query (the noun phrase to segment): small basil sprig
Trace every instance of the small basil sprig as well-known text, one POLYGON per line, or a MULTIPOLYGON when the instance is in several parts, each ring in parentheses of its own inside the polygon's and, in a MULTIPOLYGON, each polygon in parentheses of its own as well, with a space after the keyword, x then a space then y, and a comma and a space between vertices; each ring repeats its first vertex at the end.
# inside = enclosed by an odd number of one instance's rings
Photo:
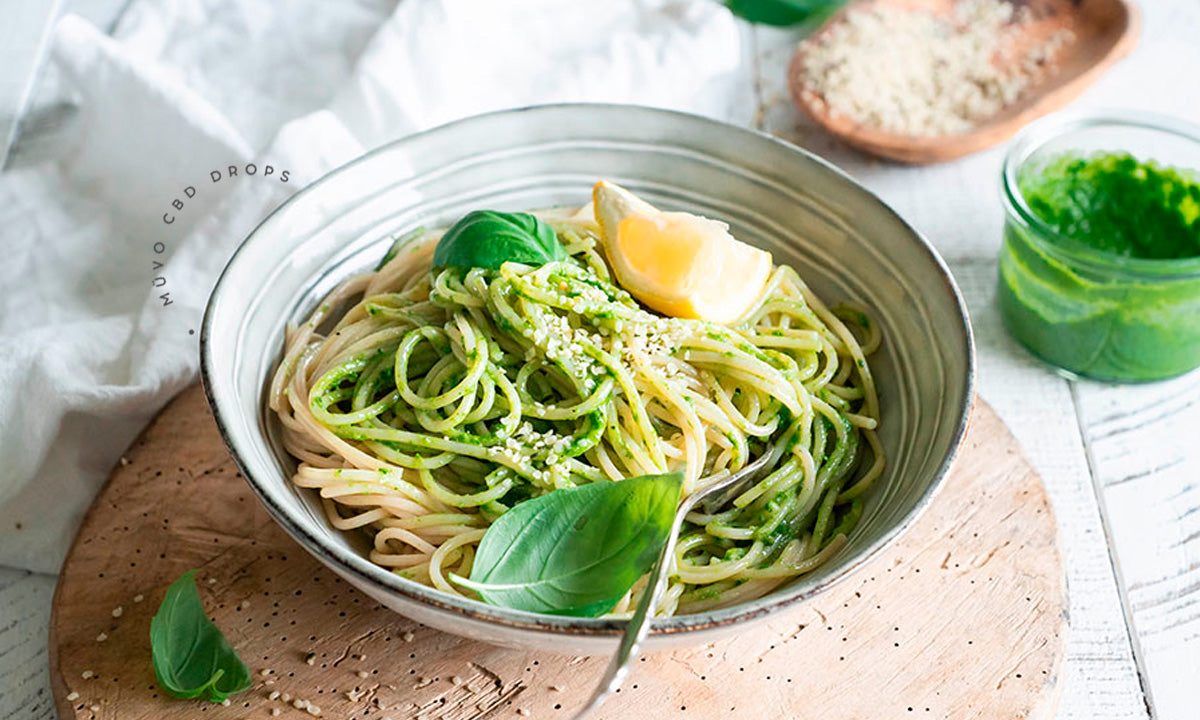
POLYGON ((212 703, 221 703, 230 695, 245 691, 251 687, 252 681, 249 669, 238 657, 221 632, 207 616, 197 590, 193 570, 187 572, 170 586, 163 601, 151 622, 150 635, 153 665, 159 686, 177 698, 193 698, 205 695, 212 703))
POLYGON ((825 16, 845 3, 845 0, 725 0, 726 7, 736 15, 750 22, 779 26, 788 26, 798 24, 814 18, 825 16))
POLYGON ((525 213, 506 213, 480 209, 469 213, 453 225, 439 241, 434 253, 433 267, 474 267, 496 269, 510 261, 536 266, 566 259, 567 255, 553 228, 535 216, 525 213))
POLYGON ((557 490, 521 503, 498 518, 485 533, 477 551, 469 579, 452 576, 457 583, 472 590, 490 604, 539 613, 591 617, 607 613, 652 566, 667 539, 677 506, 682 482, 681 473, 635 477, 617 482, 597 481, 577 488, 557 490))

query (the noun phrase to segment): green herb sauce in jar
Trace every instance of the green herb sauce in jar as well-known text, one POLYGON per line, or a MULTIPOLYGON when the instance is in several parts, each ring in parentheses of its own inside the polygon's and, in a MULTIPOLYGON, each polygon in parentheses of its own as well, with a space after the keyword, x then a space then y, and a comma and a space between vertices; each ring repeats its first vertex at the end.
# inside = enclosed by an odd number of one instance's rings
POLYGON ((1083 154, 1066 152, 1020 166, 1015 185, 1025 206, 1013 208, 1013 187, 1009 187, 1009 212, 1000 262, 1000 308, 1009 331, 1030 350, 1052 364, 1082 376, 1119 381, 1153 380, 1180 374, 1200 365, 1200 177, 1191 171, 1140 161, 1128 153, 1083 154))

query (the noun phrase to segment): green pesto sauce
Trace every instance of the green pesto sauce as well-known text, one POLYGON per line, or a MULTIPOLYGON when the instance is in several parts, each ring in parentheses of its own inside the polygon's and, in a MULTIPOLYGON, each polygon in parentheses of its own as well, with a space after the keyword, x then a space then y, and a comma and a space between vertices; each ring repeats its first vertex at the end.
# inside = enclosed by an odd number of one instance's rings
POLYGON ((1053 232, 1047 233, 1008 220, 1000 262, 999 305, 1007 327, 1017 339, 1046 361, 1079 375, 1117 381, 1147 381, 1181 374, 1200 365, 1200 279, 1166 272, 1161 276, 1128 273, 1118 267, 1124 258, 1163 261, 1165 266, 1200 257, 1200 180, 1194 172, 1139 161, 1124 152, 1082 156, 1071 152, 1022 169, 1017 184, 1029 207, 1053 232), (1072 258, 1072 243, 1104 252, 1113 262, 1080 262, 1072 258))
POLYGON ((1166 260, 1200 256, 1200 186, 1195 173, 1150 162, 1141 162, 1128 153, 1100 153, 1086 156, 1066 152, 1044 163, 1023 168, 1018 179, 1018 186, 1029 208, 1057 234, 1099 250, 1123 257, 1166 260))

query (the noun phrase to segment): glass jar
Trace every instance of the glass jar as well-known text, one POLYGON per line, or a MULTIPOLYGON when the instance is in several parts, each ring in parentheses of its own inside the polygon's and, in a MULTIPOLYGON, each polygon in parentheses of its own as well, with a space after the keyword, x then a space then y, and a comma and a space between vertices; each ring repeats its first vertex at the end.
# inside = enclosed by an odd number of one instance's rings
POLYGON ((1194 171, 1200 168, 1200 127, 1167 118, 1139 113, 1111 113, 1098 115, 1061 114, 1034 123, 1018 136, 1007 156, 1003 168, 1003 198, 1006 211, 1004 239, 999 261, 999 308, 1008 331, 1031 352, 1069 376, 1123 382, 1151 381, 1179 375, 1200 366, 1200 256, 1177 259, 1149 259, 1128 257, 1101 250, 1061 234, 1030 209, 1018 183, 1023 170, 1036 172, 1049 159, 1065 153, 1128 153, 1140 161, 1194 171))

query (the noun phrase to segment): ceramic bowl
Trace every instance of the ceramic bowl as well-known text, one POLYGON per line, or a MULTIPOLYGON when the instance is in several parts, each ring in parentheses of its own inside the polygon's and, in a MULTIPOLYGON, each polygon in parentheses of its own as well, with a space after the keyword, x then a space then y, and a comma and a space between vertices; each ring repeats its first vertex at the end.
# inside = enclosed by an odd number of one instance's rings
POLYGON ((246 239, 229 262, 209 301, 201 336, 203 382, 217 422, 246 479, 281 526, 321 562, 380 603, 430 627, 496 644, 582 655, 614 650, 623 620, 555 617, 504 609, 453 596, 401 578, 367 561, 358 539, 335 529, 325 519, 315 494, 295 488, 289 480, 295 463, 280 446, 278 423, 265 406, 265 388, 279 360, 286 324, 302 322, 324 295, 347 276, 374 267, 396 234, 415 227, 447 225, 471 209, 517 210, 584 204, 596 179, 617 181, 662 208, 691 211, 726 220, 738 238, 771 251, 777 262, 791 264, 826 302, 852 301, 866 307, 883 331, 884 345, 871 360, 882 398, 881 436, 888 458, 887 473, 868 496, 863 517, 844 548, 826 565, 761 599, 727 609, 655 620, 648 648, 704 643, 821 593, 901 533, 928 503, 947 472, 966 429, 973 397, 974 348, 965 306, 947 268, 930 244, 875 196, 826 161, 769 136, 696 116, 639 107, 574 104, 518 109, 469 118, 388 144, 326 175, 281 206, 246 239))

